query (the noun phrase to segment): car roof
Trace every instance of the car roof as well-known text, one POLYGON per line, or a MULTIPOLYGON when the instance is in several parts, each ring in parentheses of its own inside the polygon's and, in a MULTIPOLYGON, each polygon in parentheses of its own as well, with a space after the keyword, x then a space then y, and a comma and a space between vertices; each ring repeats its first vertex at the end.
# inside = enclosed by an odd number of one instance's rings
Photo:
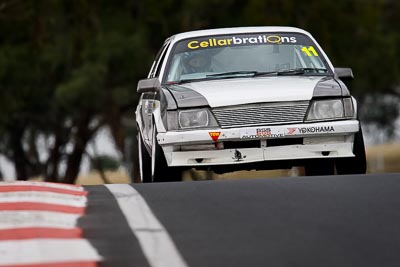
POLYGON ((304 34, 311 37, 310 33, 301 29, 295 27, 277 26, 260 26, 256 27, 244 27, 226 28, 212 29, 192 31, 180 33, 172 36, 168 39, 173 42, 175 42, 184 39, 196 37, 208 36, 217 35, 232 34, 253 33, 257 33, 280 32, 288 32, 299 33, 304 34))

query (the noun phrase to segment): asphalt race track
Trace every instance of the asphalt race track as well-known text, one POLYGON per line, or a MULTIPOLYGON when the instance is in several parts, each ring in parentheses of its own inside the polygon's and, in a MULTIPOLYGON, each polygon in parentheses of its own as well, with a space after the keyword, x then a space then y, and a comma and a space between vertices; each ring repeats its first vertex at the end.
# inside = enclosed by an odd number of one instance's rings
POLYGON ((375 174, 368 175, 317 177, 298 177, 288 178, 146 184, 98 186, 84 187, 89 192, 86 215, 79 219, 78 225, 83 229, 84 235, 103 258, 99 266, 279 266, 400 266, 400 174, 375 174), (127 215, 123 211, 132 213, 127 215))

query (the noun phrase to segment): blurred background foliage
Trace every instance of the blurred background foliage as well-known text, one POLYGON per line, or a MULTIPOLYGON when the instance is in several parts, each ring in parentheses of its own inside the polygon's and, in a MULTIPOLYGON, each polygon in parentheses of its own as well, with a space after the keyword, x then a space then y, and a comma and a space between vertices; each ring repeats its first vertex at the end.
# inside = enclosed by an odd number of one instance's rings
MULTIPOLYGON (((77 176, 88 144, 102 127, 109 127, 116 145, 126 161, 130 159, 125 144, 134 137, 134 110, 137 101, 136 82, 146 76, 156 52, 168 36, 184 31, 219 27, 276 25, 300 27, 312 33, 336 66, 352 67, 356 78, 349 86, 352 92, 362 103, 361 115, 363 120, 384 130, 385 137, 390 139, 394 133, 395 120, 399 117, 399 79, 400 15, 400 2, 395 0, 313 0, 307 1, 285 0, 186 0, 121 0, 117 1, 95 0, 0 0, 0 153, 15 165, 17 179, 23 180, 33 176, 42 176, 47 181, 74 183, 77 176)), ((113 162, 108 158, 101 158, 95 162, 113 162)))

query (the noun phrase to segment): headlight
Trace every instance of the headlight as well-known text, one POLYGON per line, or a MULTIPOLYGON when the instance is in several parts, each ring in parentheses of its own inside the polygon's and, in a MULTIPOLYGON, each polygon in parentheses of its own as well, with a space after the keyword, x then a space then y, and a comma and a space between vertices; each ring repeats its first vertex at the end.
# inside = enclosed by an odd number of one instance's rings
POLYGON ((325 120, 340 119, 348 117, 353 117, 354 113, 353 106, 350 98, 343 99, 321 100, 314 100, 311 104, 306 119, 307 121, 320 120, 325 120))
POLYGON ((204 108, 200 109, 193 109, 173 111, 169 111, 167 115, 168 117, 168 130, 190 129, 205 128, 212 128, 219 127, 217 122, 213 115, 208 108, 204 108))
POLYGON ((209 120, 209 118, 207 110, 201 109, 203 110, 196 110, 180 111, 178 116, 178 120, 180 128, 184 129, 189 128, 195 128, 204 127, 208 126, 209 120))

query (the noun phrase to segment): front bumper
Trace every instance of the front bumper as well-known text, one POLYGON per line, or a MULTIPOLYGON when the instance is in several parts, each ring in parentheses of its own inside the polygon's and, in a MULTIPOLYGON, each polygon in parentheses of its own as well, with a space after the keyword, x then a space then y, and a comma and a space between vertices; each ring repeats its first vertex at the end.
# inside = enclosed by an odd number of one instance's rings
POLYGON ((354 134, 359 131, 359 124, 358 120, 345 120, 341 121, 336 121, 320 123, 308 123, 273 126, 244 127, 240 128, 205 130, 177 131, 171 131, 157 134, 158 143, 162 146, 167 162, 169 166, 201 166, 224 165, 250 163, 266 161, 295 160, 322 158, 333 158, 354 157, 353 150, 354 134), (224 142, 234 141, 235 142, 259 141, 259 147, 223 148, 224 142), (271 139, 293 139, 301 140, 301 143, 296 144, 272 146, 269 145, 271 139))

